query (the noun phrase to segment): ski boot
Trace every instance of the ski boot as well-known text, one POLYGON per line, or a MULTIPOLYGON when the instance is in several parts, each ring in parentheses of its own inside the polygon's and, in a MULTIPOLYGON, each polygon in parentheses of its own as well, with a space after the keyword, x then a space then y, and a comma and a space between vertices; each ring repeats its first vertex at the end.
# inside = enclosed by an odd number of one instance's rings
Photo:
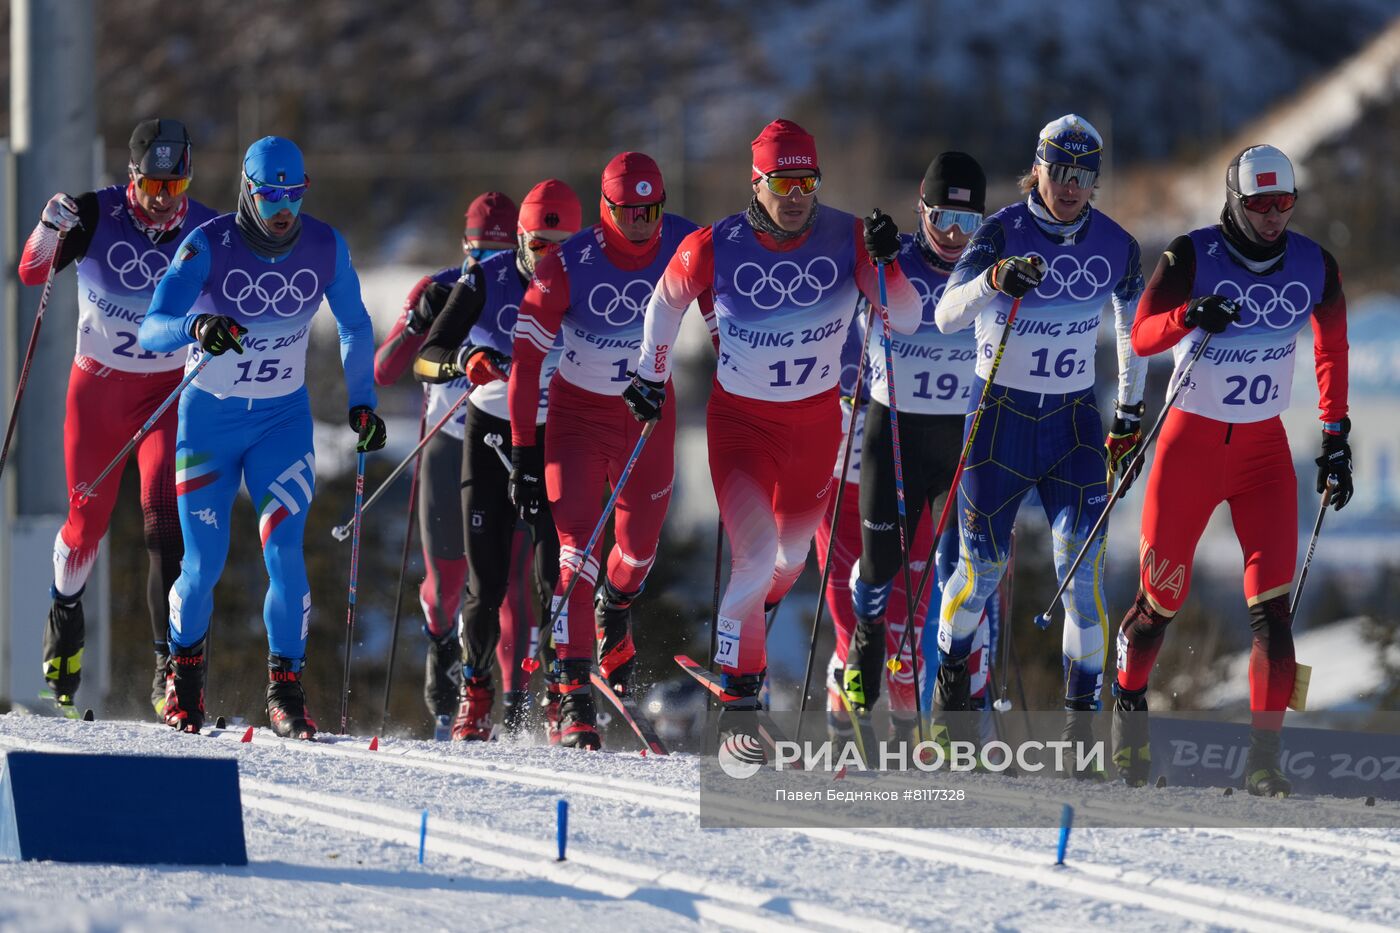
POLYGON ((548 689, 558 697, 557 743, 563 747, 596 750, 601 748, 602 742, 597 730, 597 716, 594 704, 590 679, 592 662, 586 659, 558 659, 551 666, 548 689))
POLYGON ((505 735, 514 738, 519 738, 525 734, 531 705, 529 695, 525 690, 514 690, 503 693, 503 706, 502 727, 505 735))
POLYGON ((1062 740, 1071 743, 1068 756, 1072 776, 1077 780, 1106 781, 1106 775, 1102 767, 1092 764, 1093 760, 1081 767, 1079 763, 1079 747, 1083 746, 1086 752, 1091 753, 1096 741, 1093 731, 1095 710, 1091 701, 1076 701, 1066 704, 1066 719, 1061 735, 1062 740))
POLYGON ((53 699, 62 714, 68 718, 77 718, 78 712, 74 706, 74 697, 81 680, 81 666, 85 637, 85 622, 81 600, 83 589, 73 596, 63 596, 51 585, 50 593, 53 600, 44 633, 43 644, 43 670, 45 682, 44 696, 53 699))
POLYGON ((1148 782, 1151 768, 1146 687, 1139 691, 1130 691, 1120 687, 1115 678, 1112 688, 1115 699, 1112 716, 1111 737, 1113 760, 1121 779, 1130 787, 1142 787, 1148 782))
POLYGON ((492 713, 495 695, 489 672, 484 676, 477 676, 475 671, 464 668, 460 704, 451 732, 452 741, 489 741, 492 736, 492 713))
POLYGON ((166 697, 167 681, 170 670, 170 661, 168 645, 164 643, 159 643, 155 646, 155 665, 150 698, 156 716, 159 721, 163 721, 163 713, 166 697))
POLYGON ((595 617, 599 671, 618 695, 628 694, 636 652, 631 632, 631 605, 641 590, 629 594, 620 592, 605 578, 595 593, 595 617))
POLYGON ((162 706, 162 718, 165 723, 182 732, 197 734, 202 727, 204 718, 204 690, 206 670, 204 652, 204 640, 189 648, 176 647, 169 657, 169 672, 166 683, 166 691, 162 706))
POLYGON ((971 711, 971 679, 967 664, 968 658, 956 659, 943 656, 936 675, 934 697, 934 712, 932 724, 927 738, 941 746, 946 756, 951 754, 952 741, 970 741, 976 739, 965 727, 969 718, 965 715, 971 711))
POLYGON ((734 699, 725 701, 718 718, 718 731, 721 744, 727 739, 743 736, 751 737, 760 749, 764 740, 759 730, 757 718, 754 714, 765 709, 760 696, 766 676, 765 671, 754 674, 740 675, 725 673, 721 676, 721 688, 734 699))
POLYGON ((424 698, 430 714, 436 718, 451 717, 458 712, 458 701, 463 681, 462 672, 463 648, 452 630, 440 636, 427 632, 429 639, 425 667, 424 698))
POLYGON ((1291 783, 1284 775, 1280 766, 1280 732, 1254 728, 1250 734, 1250 746, 1245 769, 1247 790, 1252 796, 1273 797, 1287 797, 1291 792, 1291 783))
POLYGON ((309 740, 314 739, 317 727, 306 708, 305 694, 301 680, 301 663, 294 660, 274 655, 268 655, 269 683, 266 692, 266 705, 270 724, 278 736, 309 740))
POLYGON ((876 741, 871 716, 874 707, 879 698, 885 674, 886 634, 884 621, 859 616, 846 656, 842 680, 842 694, 857 726, 862 755, 873 753, 876 741))

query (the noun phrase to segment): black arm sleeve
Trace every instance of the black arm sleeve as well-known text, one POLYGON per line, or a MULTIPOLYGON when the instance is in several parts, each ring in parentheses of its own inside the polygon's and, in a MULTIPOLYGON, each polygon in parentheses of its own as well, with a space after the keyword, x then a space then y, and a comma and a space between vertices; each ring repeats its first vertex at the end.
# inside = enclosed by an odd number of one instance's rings
POLYGON ((485 289, 478 270, 474 268, 456 283, 441 313, 437 315, 415 362, 414 374, 419 381, 431 383, 446 382, 457 375, 454 364, 457 351, 465 342, 471 329, 478 322, 484 306, 485 289))

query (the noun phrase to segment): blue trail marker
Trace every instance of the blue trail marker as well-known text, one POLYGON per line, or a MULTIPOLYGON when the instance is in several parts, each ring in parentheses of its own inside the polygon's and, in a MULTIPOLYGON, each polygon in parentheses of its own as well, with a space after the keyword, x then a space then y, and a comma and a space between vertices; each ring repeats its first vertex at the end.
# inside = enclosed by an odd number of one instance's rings
POLYGON ((420 834, 420 841, 418 853, 418 864, 423 865, 424 861, 429 809, 424 808, 421 815, 420 834))
POLYGON ((557 803, 557 836, 558 856, 557 861, 564 861, 566 857, 566 849, 568 829, 568 802, 561 798, 557 803))
POLYGON ((1063 866, 1073 819, 1073 808, 1068 804, 1064 804, 1062 814, 1057 850, 1056 866, 1063 866))

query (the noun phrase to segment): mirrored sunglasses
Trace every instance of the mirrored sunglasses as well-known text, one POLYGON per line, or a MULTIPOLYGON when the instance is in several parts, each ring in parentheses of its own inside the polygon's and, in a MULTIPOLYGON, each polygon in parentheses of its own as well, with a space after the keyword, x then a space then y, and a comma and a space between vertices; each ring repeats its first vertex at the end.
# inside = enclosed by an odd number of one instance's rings
POLYGON ((1265 214, 1276 208, 1279 212, 1287 212, 1295 206, 1297 198, 1296 192, 1272 192, 1245 196, 1240 196, 1242 204, 1246 210, 1254 213, 1265 214))
POLYGON ((786 177, 760 173, 760 178, 772 193, 780 197, 788 197, 795 192, 803 196, 811 196, 821 187, 821 175, 812 175, 797 177, 786 177))
POLYGON ((931 226, 940 231, 946 232, 957 226, 965 234, 972 234, 980 227, 983 217, 982 213, 974 211, 939 209, 920 201, 918 205, 928 220, 931 226))
POLYGON ((1093 170, 1065 163, 1049 163, 1041 162, 1051 180, 1057 184, 1067 185, 1074 181, 1080 188, 1091 188, 1095 185, 1098 172, 1093 170))
POLYGON ((135 180, 137 187, 148 196, 157 197, 163 192, 172 197, 177 197, 184 194, 191 184, 192 179, 188 177, 173 179, 159 179, 141 175, 136 175, 135 180))
POLYGON ((665 201, 639 205, 617 205, 608 200, 607 205, 609 212, 616 222, 633 221, 652 222, 657 220, 661 217, 665 201))

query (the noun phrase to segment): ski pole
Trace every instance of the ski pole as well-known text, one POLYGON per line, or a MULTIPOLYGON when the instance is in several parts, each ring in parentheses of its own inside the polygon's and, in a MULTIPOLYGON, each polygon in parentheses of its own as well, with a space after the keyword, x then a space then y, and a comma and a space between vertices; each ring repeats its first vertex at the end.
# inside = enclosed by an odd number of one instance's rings
MULTIPOLYGON (((717 632, 721 593, 721 582, 724 526, 722 517, 718 519, 717 526, 711 618, 709 663, 714 664, 713 659, 718 649, 717 632)), ((717 700, 713 693, 707 692, 707 709, 713 709, 717 700)))
MULTIPOLYGON (((1035 617, 1035 624, 1043 630, 1051 624, 1050 614, 1073 578, 1076 571, 1090 550, 1116 504, 1122 499, 1128 484, 1120 482, 1114 488, 1105 507, 1091 529, 1084 544, 1061 580, 1045 611, 1035 617)), ((1182 369, 1172 388, 1156 421, 1140 445, 1124 476, 1134 476, 1141 468, 1148 449, 1160 431, 1175 401, 1184 387, 1189 383, 1190 372, 1208 345, 1213 334, 1206 333, 1182 369)))
POLYGON ((457 400, 442 417, 420 440, 413 450, 396 466, 357 512, 356 516, 343 525, 333 527, 330 533, 339 541, 344 541, 350 534, 351 530, 359 520, 360 513, 369 509, 384 493, 390 485, 418 456, 426 445, 445 425, 467 399, 473 388, 468 388, 457 400))
MULTIPOLYGON (((86 505, 92 498, 97 488, 118 465, 124 462, 126 458, 143 437, 150 431, 165 412, 180 396, 185 388, 197 377, 202 370, 215 356, 206 353, 201 360, 187 373, 173 390, 112 460, 90 484, 78 483, 70 492, 70 500, 80 508, 86 505)), ((236 325, 230 325, 229 330, 236 337, 243 331, 236 325)))
POLYGON ((1007 566, 1002 579, 1002 608, 999 634, 1002 640, 1000 645, 1001 655, 998 667, 1001 674, 998 695, 993 704, 993 708, 1000 713, 1008 712, 1012 707, 1009 692, 1009 664, 1012 646, 1012 617, 1014 589, 1014 567, 1016 544, 1015 528, 1013 523, 1009 545, 1007 566))
POLYGON ((509 474, 514 468, 509 458, 502 449, 504 439, 500 434, 490 433, 484 437, 484 443, 494 451, 509 474))
POLYGON ((937 547, 950 515, 953 504, 956 500, 961 478, 983 415, 986 409, 990 391, 1004 354, 1022 299, 1017 297, 1012 303, 996 350, 965 440, 934 532, 933 541, 924 571, 921 575, 915 596, 915 605, 920 604, 926 587, 934 572, 937 547))
MULTIPOLYGON (((357 458, 354 516, 348 595, 347 623, 340 716, 340 735, 347 733, 351 662, 356 604, 356 595, 361 524, 359 520, 362 513, 364 499, 365 451, 358 451, 357 458)), ((361 429, 367 422, 368 415, 361 415, 361 429)))
POLYGON ((867 337, 862 342, 862 349, 852 392, 852 410, 844 444, 836 495, 834 499, 830 533, 823 558, 822 571, 819 584, 817 606, 812 627, 799 710, 798 734, 801 735, 801 719, 807 707, 811 673, 814 665, 815 651, 823 613, 840 516, 840 511, 856 432, 868 354, 868 336, 873 322, 874 306, 870 305, 867 311, 865 332, 867 337))
MULTIPOLYGON (((919 678, 920 670, 917 646, 912 642, 916 614, 910 568, 908 519, 903 474, 896 391, 896 382, 892 334, 887 311, 886 276, 885 265, 879 264, 877 268, 881 308, 882 338, 886 369, 886 382, 888 390, 892 456, 894 469, 898 516, 897 521, 901 555, 901 569, 906 599, 906 625, 895 654, 886 664, 891 673, 898 672, 902 666, 900 659, 906 644, 910 644, 913 672, 913 690, 916 712, 916 736, 918 741, 923 742, 923 720, 919 678)), ((931 568, 925 567, 925 577, 931 568)))
POLYGON ((21 369, 2 447, 0 447, 0 476, 2 478, 14 431, 17 425, 19 410, 35 352, 43 318, 46 312, 52 289, 53 281, 61 253, 66 231, 59 231, 58 240, 48 271, 40 298, 27 349, 21 369))
POLYGON ((1313 559, 1321 528, 1330 501, 1333 488, 1333 484, 1328 482, 1321 497, 1319 510, 1313 529, 1302 568, 1300 572, 1298 584, 1294 591, 1290 605, 1290 617, 1295 613, 1306 581, 1311 563, 1313 559))
POLYGON ((600 517, 588 540, 586 547, 580 553, 577 565, 561 599, 557 601, 548 618, 548 631, 552 636, 553 630, 559 616, 566 608, 572 592, 583 572, 589 558, 601 535, 607 521, 641 453, 657 422, 653 420, 644 424, 637 442, 617 481, 600 517))
MULTIPOLYGON (((384 731, 389 708, 394 665, 396 657, 397 642, 402 614, 402 598, 408 560, 413 536, 417 489, 419 481, 419 464, 415 463, 409 492, 405 536, 401 556, 401 562, 395 598, 390 651, 386 675, 383 704, 381 713, 380 732, 384 731)), ((420 441, 425 433, 428 400, 425 394, 420 418, 420 441)))

